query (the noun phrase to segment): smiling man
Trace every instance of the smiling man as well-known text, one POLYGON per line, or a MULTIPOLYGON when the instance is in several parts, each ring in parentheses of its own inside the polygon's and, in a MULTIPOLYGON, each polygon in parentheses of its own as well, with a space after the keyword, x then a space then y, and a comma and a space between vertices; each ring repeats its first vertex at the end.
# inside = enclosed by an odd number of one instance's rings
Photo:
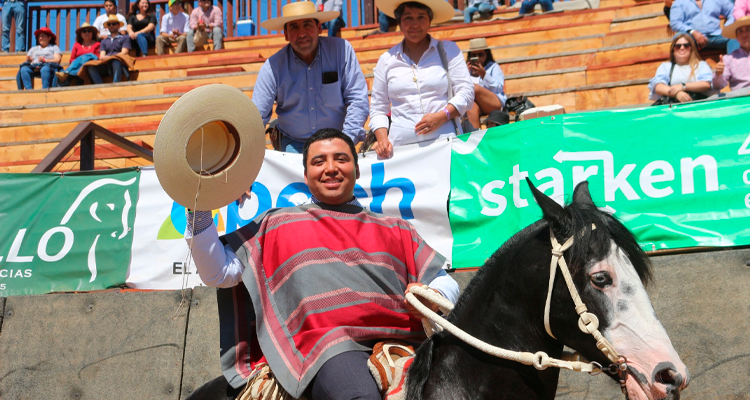
POLYGON ((339 17, 339 11, 328 11, 316 12, 314 4, 308 0, 286 4, 282 11, 283 16, 265 21, 260 26, 273 31, 283 30, 289 44, 269 58, 260 69, 254 88, 252 100, 260 111, 264 124, 268 124, 272 114, 275 101, 278 118, 277 132, 281 135, 277 150, 300 153, 306 139, 319 129, 328 128, 340 129, 356 143, 364 139, 365 134, 363 126, 369 112, 368 90, 365 79, 354 51, 349 42, 336 37, 318 37, 322 31, 321 24, 339 17))
POLYGON ((267 363, 281 386, 295 399, 305 394, 309 399, 382 399, 366 363, 375 342, 392 339, 418 344, 425 338, 423 328, 413 309, 406 306, 404 295, 410 285, 425 284, 454 303, 458 297, 458 284, 442 270, 446 260, 425 242, 410 224, 402 219, 373 213, 363 208, 352 194, 360 171, 354 145, 348 136, 335 129, 325 129, 315 133, 304 145, 303 156, 305 181, 312 195, 311 203, 297 207, 270 209, 246 226, 219 239, 209 211, 190 214, 186 237, 202 281, 211 286, 231 288, 242 283, 244 287, 219 291, 222 376, 208 383, 194 393, 191 399, 234 398, 263 363, 267 363), (234 335, 253 326, 244 338, 234 335), (216 393, 226 393, 227 397, 217 397, 216 393))

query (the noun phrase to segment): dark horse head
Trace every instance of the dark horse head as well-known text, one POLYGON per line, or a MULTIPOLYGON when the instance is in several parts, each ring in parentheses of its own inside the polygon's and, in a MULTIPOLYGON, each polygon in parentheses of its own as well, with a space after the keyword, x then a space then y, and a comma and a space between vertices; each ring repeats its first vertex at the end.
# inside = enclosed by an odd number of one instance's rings
MULTIPOLYGON (((535 353, 541 351, 560 359, 564 345, 579 351, 586 358, 606 366, 611 363, 597 347, 595 339, 579 329, 574 303, 561 274, 556 274, 550 304, 550 326, 553 337, 546 332, 543 319, 550 273, 551 249, 550 229, 560 244, 575 234, 574 243, 564 254, 576 287, 589 311, 598 317, 600 332, 628 362, 626 385, 629 399, 677 399, 688 382, 688 373, 656 316, 645 289, 651 277, 650 264, 631 233, 614 217, 598 209, 592 201, 586 181, 576 187, 571 204, 564 208, 540 192, 529 182, 536 200, 543 212, 543 218, 515 235, 490 257, 464 291, 447 319, 470 334, 492 345, 510 350, 535 353)), ((488 355, 466 344, 446 331, 432 337, 420 347, 407 378, 407 399, 554 399, 560 370, 551 367, 543 370, 488 355)))

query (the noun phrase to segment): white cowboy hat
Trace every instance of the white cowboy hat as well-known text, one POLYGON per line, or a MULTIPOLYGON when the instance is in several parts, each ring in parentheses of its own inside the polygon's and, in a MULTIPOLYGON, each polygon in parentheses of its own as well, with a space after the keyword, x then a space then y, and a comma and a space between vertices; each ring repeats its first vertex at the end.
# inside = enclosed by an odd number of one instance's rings
POLYGON ((485 38, 477 38, 473 39, 470 39, 469 45, 468 49, 463 50, 463 52, 470 52, 484 50, 489 49, 489 46, 488 46, 485 38))
POLYGON ((452 6, 446 0, 375 0, 375 4, 378 9, 391 18, 395 18, 395 10, 402 4, 408 2, 416 2, 424 5, 430 8, 433 13, 432 23, 437 24, 448 21, 455 16, 455 11, 452 6))
POLYGON ((731 39, 736 39, 736 30, 741 27, 745 26, 750 25, 750 16, 743 16, 731 24, 723 27, 722 32, 722 36, 731 39))
POLYGON ((262 119, 257 108, 248 96, 238 89, 224 84, 211 84, 194 89, 179 98, 167 111, 158 127, 154 143, 154 165, 160 185, 172 199, 181 205, 194 210, 212 210, 220 208, 238 199, 253 183, 261 167, 265 152, 265 134, 262 119))
POLYGON ((299 2, 289 3, 283 6, 282 11, 282 17, 274 18, 261 22, 261 26, 268 30, 278 31, 283 30, 286 23, 297 20, 310 19, 310 18, 318 20, 321 24, 337 18, 341 14, 337 11, 324 11, 320 12, 316 11, 314 2, 308 1, 297 1, 299 2))

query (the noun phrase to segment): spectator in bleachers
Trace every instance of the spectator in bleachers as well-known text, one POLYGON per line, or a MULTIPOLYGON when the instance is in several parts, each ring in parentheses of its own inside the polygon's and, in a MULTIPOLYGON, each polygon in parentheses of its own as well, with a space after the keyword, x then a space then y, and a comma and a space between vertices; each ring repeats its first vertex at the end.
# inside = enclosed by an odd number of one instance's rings
POLYGON ((112 83, 116 83, 121 81, 123 76, 127 76, 127 69, 122 59, 115 56, 127 57, 130 49, 131 43, 129 36, 120 34, 121 23, 116 16, 110 16, 105 25, 110 29, 110 36, 101 42, 100 49, 99 60, 103 63, 94 67, 88 67, 88 74, 91 80, 95 84, 99 84, 103 83, 101 74, 112 76, 112 83))
POLYGON ((353 48, 349 42, 335 37, 318 37, 322 30, 321 23, 336 19, 338 12, 316 12, 314 2, 301 1, 283 5, 282 16, 264 21, 260 25, 270 31, 284 31, 284 35, 289 44, 267 59, 257 76, 252 99, 258 108, 265 124, 269 121, 276 101, 277 129, 281 136, 279 150, 301 153, 306 139, 319 129, 330 128, 341 130, 351 138, 355 144, 363 140, 365 135, 363 126, 368 114, 368 93, 365 79, 353 48))
POLYGON ((61 68, 59 64, 62 59, 62 53, 60 49, 56 44, 56 36, 48 27, 43 27, 34 32, 38 45, 31 48, 27 53, 26 61, 20 67, 16 77, 18 90, 29 90, 33 89, 33 77, 40 77, 42 82, 42 89, 47 89, 52 87, 55 76, 55 72, 61 68))
POLYGON ((452 137, 462 133, 462 127, 455 122, 473 105, 474 96, 473 85, 461 51, 455 43, 448 41, 439 41, 428 34, 431 23, 440 23, 451 19, 454 14, 453 6, 443 0, 375 0, 378 8, 398 21, 404 40, 390 49, 380 57, 374 71, 371 102, 370 127, 374 132, 378 143, 374 147, 379 157, 390 157, 393 152, 393 147, 412 143, 431 141, 441 138, 452 137), (391 122, 389 127, 387 116, 390 112, 391 122), (453 95, 449 94, 449 85, 452 86, 453 95))
POLYGON ((703 0, 700 5, 693 0, 674 0, 670 10, 670 26, 675 33, 687 33, 691 35, 700 50, 704 48, 710 48, 723 50, 727 49, 729 39, 721 36, 720 16, 726 18, 726 25, 731 24, 734 20, 733 12, 734 6, 732 0, 703 0))
POLYGON ((162 18, 160 26, 160 31, 159 35, 156 39, 156 54, 161 55, 165 54, 165 47, 169 45, 175 44, 174 54, 185 52, 187 48, 187 32, 190 31, 189 16, 183 12, 182 6, 179 0, 169 0, 168 3, 170 12, 165 14, 162 18))
POLYGON ((103 24, 109 19, 109 15, 115 15, 123 24, 121 31, 122 35, 127 33, 126 24, 127 26, 127 21, 123 15, 117 12, 117 6, 115 0, 105 0, 104 3, 105 13, 101 15, 96 18, 93 25, 98 31, 98 36, 100 40, 107 38, 110 34, 109 29, 103 24))
POLYGON ((651 100, 658 100, 656 104, 682 103, 705 98, 711 89, 712 72, 707 63, 701 60, 692 37, 686 33, 676 34, 670 46, 670 61, 661 64, 658 68, 655 76, 649 83, 650 96, 651 100))
POLYGON ((536 5, 539 4, 544 12, 547 12, 553 10, 552 0, 523 0, 519 11, 519 15, 529 14, 533 13, 536 5))
POLYGON ((340 30, 347 25, 343 17, 342 12, 343 0, 316 0, 316 9, 320 12, 329 12, 334 11, 339 12, 339 16, 332 20, 321 24, 322 28, 328 30, 328 37, 340 36, 340 30))
POLYGON ((149 0, 139 0, 132 4, 128 15, 127 26, 127 30, 130 41, 129 48, 137 48, 141 56, 145 57, 148 53, 148 47, 155 47, 155 29, 157 22, 157 18, 155 14, 154 7, 150 4, 149 0))
POLYGON ((732 24, 728 25, 723 28, 723 36, 728 38, 737 39, 740 47, 729 54, 725 56, 720 56, 720 61, 717 65, 712 81, 714 91, 722 90, 728 84, 731 90, 750 87, 750 16, 743 16, 732 24))
POLYGON ((393 18, 390 17, 381 11, 379 11, 378 19, 379 27, 379 32, 375 33, 385 33, 389 32, 391 26, 397 25, 397 21, 393 18))
POLYGON ((4 0, 2 4, 2 52, 10 52, 10 33, 12 20, 15 20, 16 31, 15 52, 22 52, 26 51, 26 38, 25 34, 26 14, 27 1, 23 0, 4 0))
POLYGON ((467 65, 474 84, 474 102, 471 108, 467 113, 468 118, 474 127, 480 127, 480 115, 486 115, 495 110, 502 110, 507 99, 504 89, 504 75, 500 67, 494 60, 492 53, 487 45, 486 39, 482 38, 470 39, 470 44, 467 54, 467 65))
MULTIPOLYGON (((735 20, 739 20, 741 18, 746 16, 750 16, 750 0, 734 0, 734 6, 733 15, 735 20)), ((725 23, 725 28, 727 25, 725 23)))
POLYGON ((219 50, 223 48, 223 11, 218 7, 212 5, 212 0, 199 0, 199 7, 194 9, 190 15, 190 30, 187 35, 187 48, 189 53, 195 51, 196 43, 195 37, 197 32, 203 32, 198 35, 202 36, 205 35, 205 40, 209 39, 213 40, 213 50, 219 50))
POLYGON ((99 32, 97 28, 85 22, 75 31, 76 35, 76 40, 70 55, 70 63, 66 70, 57 72, 57 86, 69 86, 72 80, 79 84, 83 82, 78 78, 78 73, 83 64, 89 61, 98 59, 100 52, 100 44, 97 39, 99 32))
POLYGON ((497 0, 469 0, 467 6, 464 10, 464 22, 468 23, 472 22, 473 13, 478 12, 482 18, 489 18, 498 7, 499 6, 497 0))

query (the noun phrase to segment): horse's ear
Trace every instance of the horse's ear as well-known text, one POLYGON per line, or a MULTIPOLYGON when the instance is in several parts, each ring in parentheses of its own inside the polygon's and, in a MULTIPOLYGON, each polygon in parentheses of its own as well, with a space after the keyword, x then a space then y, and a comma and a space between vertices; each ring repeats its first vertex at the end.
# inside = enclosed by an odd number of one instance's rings
POLYGON ((583 205, 592 207, 596 207, 591 197, 590 192, 588 188, 588 181, 583 181, 578 184, 574 190, 572 203, 579 205, 583 205))
POLYGON ((529 178, 525 178, 528 184, 536 201, 542 210, 545 218, 550 221, 560 223, 565 219, 565 213, 563 207, 537 189, 530 180, 529 178))

